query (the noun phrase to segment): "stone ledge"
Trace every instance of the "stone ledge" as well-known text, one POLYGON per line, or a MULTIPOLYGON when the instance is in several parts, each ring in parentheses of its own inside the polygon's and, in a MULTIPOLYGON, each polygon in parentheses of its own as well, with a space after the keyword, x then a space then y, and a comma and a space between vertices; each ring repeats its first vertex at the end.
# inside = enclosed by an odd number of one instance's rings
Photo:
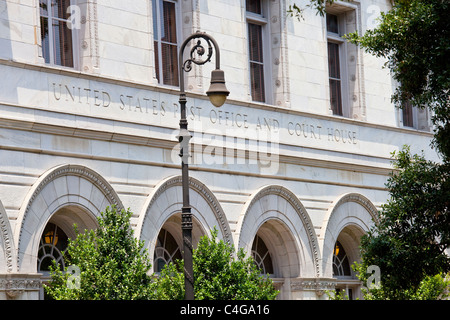
POLYGON ((333 278, 297 278, 291 280, 291 284, 290 284, 292 292, 297 291, 314 291, 318 297, 322 296, 327 290, 334 290, 337 283, 337 279, 333 278))
POLYGON ((18 297, 26 291, 33 291, 38 292, 42 286, 41 278, 42 274, 38 273, 34 274, 19 274, 14 273, 10 274, 0 274, 0 292, 5 292, 8 297, 14 299, 18 297))

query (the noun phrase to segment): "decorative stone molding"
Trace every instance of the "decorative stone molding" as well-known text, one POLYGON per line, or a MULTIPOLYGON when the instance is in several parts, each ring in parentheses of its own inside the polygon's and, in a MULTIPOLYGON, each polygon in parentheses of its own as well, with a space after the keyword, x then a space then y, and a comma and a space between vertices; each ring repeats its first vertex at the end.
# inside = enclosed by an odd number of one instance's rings
POLYGON ((275 289, 281 291, 283 284, 284 286, 285 280, 284 278, 271 278, 272 282, 273 285, 275 289))
POLYGON ((335 278, 298 278, 296 279, 291 279, 291 291, 314 291, 318 297, 322 296, 325 292, 325 291, 334 290, 337 283, 335 278))
POLYGON ((0 274, 0 292, 5 292, 8 297, 12 299, 18 298, 22 294, 27 291, 39 291, 42 285, 41 274, 8 274, 3 279, 0 274))
MULTIPOLYGON (((313 260, 315 273, 317 277, 320 276, 320 257, 318 241, 317 236, 315 232, 313 224, 306 210, 298 198, 290 191, 284 187, 276 185, 273 185, 262 188, 252 199, 246 206, 244 210, 244 220, 247 213, 250 208, 258 201, 264 197, 270 195, 276 195, 284 198, 294 208, 296 212, 299 216, 305 229, 311 251, 313 260)), ((242 245, 240 243, 240 248, 242 245)))
POLYGON ((360 194, 356 193, 350 193, 343 195, 333 206, 329 211, 331 216, 332 211, 336 208, 337 208, 344 203, 349 202, 354 202, 359 204, 366 209, 375 223, 378 223, 379 219, 378 218, 378 211, 371 201, 364 196, 360 194))
POLYGON ((19 253, 17 256, 17 271, 19 271, 21 263, 21 243, 22 235, 29 211, 32 206, 34 201, 46 186, 58 178, 66 176, 78 176, 88 181, 102 192, 102 193, 111 205, 115 205, 119 211, 123 209, 123 205, 117 194, 108 182, 99 174, 93 170, 81 165, 72 165, 62 165, 51 169, 42 175, 34 185, 24 202, 25 208, 24 206, 19 215, 18 224, 20 227, 16 235, 17 239, 17 246, 19 253))
POLYGON ((14 247, 11 230, 6 212, 0 200, 0 231, 1 237, 0 244, 3 244, 3 248, 0 248, 0 253, 3 249, 4 256, 6 263, 6 272, 13 272, 13 262, 14 258, 13 257, 14 247))
MULTIPOLYGON (((195 178, 189 177, 189 188, 195 191, 203 197, 213 212, 217 220, 224 239, 228 243, 233 243, 232 240, 231 230, 230 229, 227 218, 217 199, 211 191, 202 183, 195 178)), ((165 182, 161 184, 152 196, 146 208, 145 214, 139 227, 141 228, 145 224, 149 210, 161 194, 162 194, 167 190, 173 187, 180 186, 182 185, 182 176, 176 176, 166 180, 165 182)), ((141 239, 143 230, 141 229, 139 233, 141 239)))
MULTIPOLYGON (((328 209, 326 214, 322 222, 321 232, 319 236, 319 242, 322 255, 322 268, 323 276, 332 277, 332 256, 335 243, 341 232, 345 229, 354 233, 356 232, 359 236, 368 231, 371 225, 378 222, 378 211, 374 204, 366 197, 358 193, 347 193, 342 195, 337 199, 333 203, 328 209)), ((352 258, 357 261, 359 253, 352 258)), ((357 247, 357 242, 354 247, 357 247)))

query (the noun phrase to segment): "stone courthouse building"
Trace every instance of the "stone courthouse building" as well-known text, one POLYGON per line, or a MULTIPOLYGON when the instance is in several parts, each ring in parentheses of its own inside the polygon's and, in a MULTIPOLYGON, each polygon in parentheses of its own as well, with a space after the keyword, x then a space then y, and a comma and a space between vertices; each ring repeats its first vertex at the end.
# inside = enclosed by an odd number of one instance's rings
MULTIPOLYGON (((223 107, 215 108, 206 97, 214 60, 185 73, 188 123, 191 134, 189 168, 190 201, 194 218, 193 243, 216 227, 221 238, 253 255, 257 264, 272 277, 280 292, 279 299, 326 299, 325 290, 343 289, 353 299, 361 296, 360 283, 349 266, 358 259, 360 238, 376 220, 377 212, 388 197, 385 183, 391 171, 391 152, 409 143, 414 153, 424 151, 427 158, 436 160, 437 156, 429 146, 432 136, 428 113, 411 107, 398 111, 390 101, 396 85, 383 61, 346 42, 342 35, 356 30, 361 33, 376 26, 376 18, 391 7, 389 0, 338 1, 327 9, 328 14, 323 17, 308 8, 300 20, 286 14, 293 1, 263 0, 0 0, 0 299, 44 299, 42 284, 49 280, 48 265, 53 258, 59 261, 76 224, 82 229, 96 228, 98 215, 110 205, 131 209, 135 236, 144 241, 152 259, 153 272, 158 272, 167 263, 181 256, 181 162, 177 137, 180 119, 178 50, 185 38, 198 31, 206 32, 217 41, 229 96, 223 107)), ((310 1, 297 0, 296 5, 304 8, 310 1)))

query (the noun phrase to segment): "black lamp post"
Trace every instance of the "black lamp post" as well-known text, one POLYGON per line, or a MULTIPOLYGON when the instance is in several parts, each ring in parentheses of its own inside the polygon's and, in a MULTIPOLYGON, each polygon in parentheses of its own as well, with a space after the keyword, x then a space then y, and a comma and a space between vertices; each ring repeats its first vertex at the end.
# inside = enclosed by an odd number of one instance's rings
POLYGON ((184 71, 189 72, 192 68, 192 63, 202 65, 211 60, 214 46, 216 65, 216 69, 212 71, 210 89, 206 92, 211 102, 214 106, 219 107, 223 105, 229 93, 225 85, 224 73, 220 68, 220 54, 218 46, 215 40, 210 36, 202 32, 197 32, 188 37, 183 43, 180 48, 179 54, 180 76, 180 96, 179 100, 181 112, 180 127, 180 132, 178 138, 181 147, 180 154, 182 161, 182 192, 183 196, 182 217, 183 251, 185 283, 185 300, 194 300, 194 291, 192 237, 192 216, 189 198, 189 174, 188 170, 189 148, 189 141, 191 136, 187 128, 188 124, 186 116, 186 96, 184 88, 184 71), (196 44, 190 49, 190 58, 183 61, 183 53, 187 44, 194 39, 198 39, 196 44), (204 57, 206 51, 202 44, 201 39, 205 40, 208 47, 206 57, 204 57))

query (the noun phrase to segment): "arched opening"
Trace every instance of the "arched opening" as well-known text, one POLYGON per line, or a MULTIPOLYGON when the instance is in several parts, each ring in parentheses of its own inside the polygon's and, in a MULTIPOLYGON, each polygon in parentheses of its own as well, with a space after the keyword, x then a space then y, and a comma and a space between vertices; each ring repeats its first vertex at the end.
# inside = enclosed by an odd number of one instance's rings
POLYGON ((37 273, 36 261, 42 235, 48 223, 53 223, 61 228, 69 238, 74 237, 73 224, 77 223, 79 230, 90 229, 97 227, 96 218, 107 206, 115 205, 119 208, 123 208, 120 199, 108 182, 101 175, 86 167, 78 165, 62 165, 48 170, 39 178, 27 194, 18 216, 16 225, 15 240, 17 244, 17 271, 24 273, 37 273))
POLYGON ((336 277, 347 277, 351 276, 351 270, 350 265, 347 254, 344 248, 340 242, 336 240, 336 242, 333 254, 333 276, 336 277))
POLYGON ((252 256, 256 265, 260 269, 262 274, 274 275, 274 271, 272 259, 271 254, 267 246, 264 241, 260 236, 256 235, 252 247, 252 256))
MULTIPOLYGON (((76 224, 79 232, 84 232, 85 230, 94 229, 98 226, 97 221, 92 214, 77 205, 69 205, 58 210, 49 220, 45 226, 41 235, 38 248, 36 266, 37 272, 42 274, 42 284, 48 284, 51 280, 50 265, 51 267, 55 261, 62 272, 67 266, 65 258, 67 248, 69 243, 69 239, 75 239, 76 235, 74 225, 76 224)), ((39 295, 41 299, 47 299, 44 291, 42 287, 39 295)))
MULTIPOLYGON (((336 244, 345 251, 350 266, 356 261, 360 260, 360 252, 359 247, 361 238, 377 220, 377 209, 373 203, 363 195, 355 193, 350 193, 342 195, 333 202, 323 220, 321 231, 319 237, 320 249, 323 254, 322 258, 323 276, 337 279, 337 289, 344 289, 348 288, 352 289, 352 297, 357 298, 361 297, 360 288, 360 282, 354 274, 353 270, 349 270, 352 275, 348 276, 348 272, 344 273, 340 273, 336 271, 336 251, 336 244)), ((345 260, 341 256, 340 260, 345 260)))
MULTIPOLYGON (((183 242, 181 224, 181 213, 176 213, 166 220, 159 232, 156 239, 153 254, 153 259, 152 264, 154 273, 159 274, 163 269, 166 264, 175 262, 179 259, 183 259, 183 242)), ((205 231, 197 219, 193 216, 193 227, 192 234, 193 248, 195 249, 201 237, 207 233, 205 231)))
MULTIPOLYGON (((139 218, 136 229, 136 234, 145 242, 144 246, 149 252, 152 261, 152 265, 155 266, 155 262, 162 249, 155 252, 158 246, 157 242, 162 229, 167 230, 173 237, 181 249, 183 245, 181 223, 182 194, 181 177, 175 176, 160 182, 149 197, 139 218)), ((190 203, 192 211, 193 221, 192 238, 194 249, 202 236, 209 233, 215 226, 218 230, 218 237, 228 243, 232 243, 232 238, 229 225, 224 213, 218 201, 212 192, 203 184, 191 177, 189 179, 190 203)))
POLYGON ((65 270, 64 254, 67 248, 68 244, 68 237, 64 231, 58 226, 52 223, 48 223, 44 230, 40 241, 40 245, 38 250, 37 269, 39 273, 43 273, 45 278, 50 278, 50 268, 53 264, 54 260, 58 266, 59 264, 61 272, 65 270))
POLYGON ((300 276, 301 259, 299 255, 299 250, 293 234, 284 222, 276 218, 272 218, 264 222, 257 231, 253 239, 250 252, 257 266, 261 270, 261 274, 271 277, 276 289, 280 291, 277 299, 285 299, 289 297, 289 281, 286 282, 286 279, 294 279, 300 276))
POLYGON ((182 250, 172 234, 170 232, 163 228, 158 235, 157 241, 154 254, 154 264, 153 268, 154 272, 158 274, 163 270, 164 266, 170 263, 174 263, 178 260, 182 260, 182 250))
POLYGON ((268 274, 273 278, 294 278, 300 275, 300 261, 296 244, 292 234, 287 226, 282 221, 275 219, 270 219, 262 224, 255 235, 252 243, 251 252, 255 262, 262 271, 263 274, 268 274))
POLYGON ((357 278, 355 273, 352 268, 354 262, 360 261, 360 253, 359 251, 360 239, 364 232, 356 226, 351 225, 344 228, 340 233, 335 243, 333 251, 333 258, 332 262, 333 276, 337 280, 336 285, 336 293, 343 293, 348 299, 353 300, 362 297, 361 292, 361 281, 357 278))
POLYGON ((270 252, 274 270, 274 277, 281 278, 316 277, 320 275, 319 254, 317 240, 313 225, 306 210, 296 196, 287 189, 281 186, 266 186, 257 191, 247 203, 243 209, 237 225, 237 245, 249 253, 253 246, 256 235, 263 240, 270 252))

